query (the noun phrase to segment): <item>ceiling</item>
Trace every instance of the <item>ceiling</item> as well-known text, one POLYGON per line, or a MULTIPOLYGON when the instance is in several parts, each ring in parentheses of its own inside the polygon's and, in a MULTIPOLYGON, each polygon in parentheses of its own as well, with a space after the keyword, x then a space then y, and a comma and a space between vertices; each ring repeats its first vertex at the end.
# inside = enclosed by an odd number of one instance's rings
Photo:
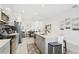
POLYGON ((20 15, 21 15, 23 19, 43 19, 41 20, 47 19, 51 17, 54 17, 62 13, 67 11, 72 8, 73 5, 71 4, 44 4, 46 5, 42 4, 8 4, 4 5, 1 6, 5 7, 10 8, 13 13, 15 16, 20 15))

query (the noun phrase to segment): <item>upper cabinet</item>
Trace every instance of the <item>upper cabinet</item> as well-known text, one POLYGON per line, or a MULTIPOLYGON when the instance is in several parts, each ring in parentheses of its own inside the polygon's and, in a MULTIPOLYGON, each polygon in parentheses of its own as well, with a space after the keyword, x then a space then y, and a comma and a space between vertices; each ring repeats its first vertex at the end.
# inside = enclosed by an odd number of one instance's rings
POLYGON ((9 19, 9 18, 4 12, 3 13, 1 9, 0 11, 0 23, 8 23, 9 19))

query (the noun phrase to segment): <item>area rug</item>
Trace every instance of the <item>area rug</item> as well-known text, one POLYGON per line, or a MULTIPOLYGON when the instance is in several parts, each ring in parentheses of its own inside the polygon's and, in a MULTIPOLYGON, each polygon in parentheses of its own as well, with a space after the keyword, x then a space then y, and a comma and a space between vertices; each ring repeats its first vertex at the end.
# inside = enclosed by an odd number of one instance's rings
POLYGON ((39 50, 34 43, 29 43, 31 44, 27 44, 28 55, 29 54, 40 54, 40 51, 39 50))

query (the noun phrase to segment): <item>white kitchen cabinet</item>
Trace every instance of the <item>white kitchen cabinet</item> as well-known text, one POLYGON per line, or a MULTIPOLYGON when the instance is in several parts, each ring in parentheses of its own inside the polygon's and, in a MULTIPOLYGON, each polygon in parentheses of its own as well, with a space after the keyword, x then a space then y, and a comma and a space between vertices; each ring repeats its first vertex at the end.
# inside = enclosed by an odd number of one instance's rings
POLYGON ((46 41, 45 43, 45 38, 41 36, 36 34, 35 43, 36 45, 39 49, 41 53, 47 53, 45 52, 46 46, 45 48, 46 41))
POLYGON ((3 23, 7 23, 9 21, 9 17, 4 13, 3 12, 1 8, 0 11, 0 22, 3 23))
POLYGON ((0 54, 10 54, 10 39, 3 39, 1 40, 0 41, 0 54))
POLYGON ((36 35, 36 37, 35 42, 37 46, 41 52, 41 53, 45 53, 45 40, 44 39, 46 38, 43 38, 38 35, 36 35))

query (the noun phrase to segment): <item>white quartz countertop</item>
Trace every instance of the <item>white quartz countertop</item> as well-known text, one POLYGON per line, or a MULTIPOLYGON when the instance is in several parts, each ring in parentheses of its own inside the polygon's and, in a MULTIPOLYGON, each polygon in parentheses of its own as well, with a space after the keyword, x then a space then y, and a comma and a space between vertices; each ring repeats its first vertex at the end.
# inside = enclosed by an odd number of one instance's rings
POLYGON ((13 33, 5 35, 6 36, 15 36, 19 33, 13 33))
POLYGON ((56 37, 55 38, 60 36, 60 34, 58 33, 49 33, 45 35, 39 34, 41 33, 37 33, 35 34, 39 35, 44 38, 50 38, 54 37, 52 38, 56 37))
POLYGON ((0 39, 0 48, 4 46, 5 44, 11 40, 12 39, 0 39))

